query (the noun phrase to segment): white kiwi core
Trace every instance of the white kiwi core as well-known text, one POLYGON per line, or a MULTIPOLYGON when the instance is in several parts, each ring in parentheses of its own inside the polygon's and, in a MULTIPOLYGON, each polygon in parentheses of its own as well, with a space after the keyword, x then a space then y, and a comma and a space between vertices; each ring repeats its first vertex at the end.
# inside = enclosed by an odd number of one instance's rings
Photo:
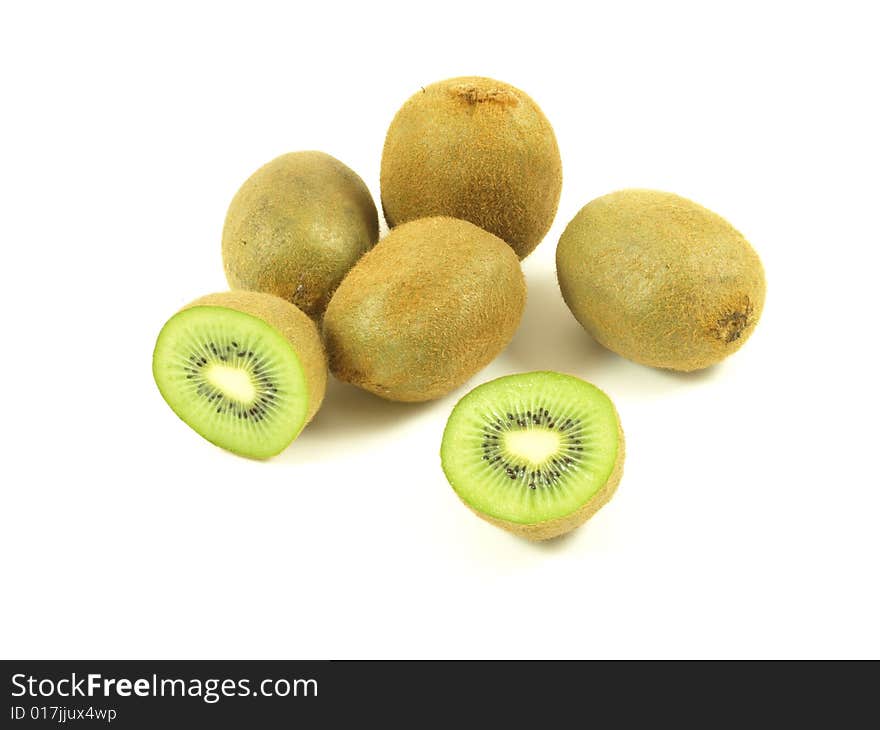
POLYGON ((504 433, 504 440, 505 446, 510 453, 535 466, 541 465, 560 450, 561 439, 559 433, 548 429, 534 428, 535 429, 514 430, 504 433))
POLYGON ((244 404, 250 404, 255 399, 257 392, 249 373, 242 369, 217 363, 213 363, 206 371, 205 378, 228 397, 244 404))

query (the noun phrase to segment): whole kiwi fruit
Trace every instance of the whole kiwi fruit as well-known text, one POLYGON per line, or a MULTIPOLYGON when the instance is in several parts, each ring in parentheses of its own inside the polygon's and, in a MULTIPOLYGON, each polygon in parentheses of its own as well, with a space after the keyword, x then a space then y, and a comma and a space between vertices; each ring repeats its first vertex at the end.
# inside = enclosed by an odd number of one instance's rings
POLYGON ((722 217, 690 200, 671 193, 640 189, 629 189, 608 194, 587 204, 570 222, 561 237, 556 251, 557 275, 563 298, 579 322, 604 346, 628 359, 647 365, 683 371, 693 371, 713 365, 739 349, 753 332, 762 312, 765 296, 765 276, 760 258, 745 238, 722 217))
POLYGON ((523 258, 537 246, 551 226, 559 202, 562 180, 561 158, 552 126, 536 103, 522 91, 506 83, 483 77, 458 77, 434 83, 413 95, 395 115, 385 139, 381 167, 381 199, 388 226, 428 216, 447 216, 467 220, 503 239, 523 258))
POLYGON ((315 319, 322 314, 333 292, 350 268, 378 239, 378 214, 367 187, 359 176, 337 159, 318 150, 284 154, 261 167, 241 186, 229 206, 222 234, 222 250, 225 273, 231 288, 264 292, 287 299, 315 319))
POLYGON ((490 362, 510 341, 518 325, 525 305, 526 289, 517 255, 502 240, 468 222, 450 218, 434 217, 406 223, 396 228, 361 259, 339 286, 324 315, 323 330, 331 371, 340 379, 393 401, 424 401, 437 398, 457 387, 490 362))
POLYGON ((241 290, 207 295, 190 303, 167 321, 157 339, 153 357, 153 374, 160 392, 173 411, 194 430, 209 441, 235 453, 253 458, 266 458, 280 452, 295 438, 316 413, 324 396, 327 377, 326 355, 315 323, 293 304, 272 295, 241 290))

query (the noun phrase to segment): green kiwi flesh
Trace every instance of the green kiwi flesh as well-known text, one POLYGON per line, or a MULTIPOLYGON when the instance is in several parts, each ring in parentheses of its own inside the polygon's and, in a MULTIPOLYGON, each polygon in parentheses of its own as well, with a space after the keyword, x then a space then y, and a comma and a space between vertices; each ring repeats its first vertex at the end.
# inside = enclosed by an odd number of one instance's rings
POLYGON ((360 177, 340 161, 323 152, 305 151, 285 154, 264 165, 241 186, 229 206, 222 234, 222 250, 225 273, 230 287, 273 294, 288 300, 314 318, 320 317, 335 289, 348 271, 378 240, 378 214, 370 193, 360 177))
POLYGON ((502 377, 479 386, 462 398, 451 412, 441 441, 441 464, 447 479, 461 500, 476 514, 491 523, 529 539, 540 540, 554 538, 581 525, 612 497, 622 475, 625 448, 622 429, 615 407, 606 394, 593 385, 573 376, 554 372, 533 372, 502 377))
POLYGON ((314 323, 292 304, 271 295, 241 291, 210 295, 195 301, 170 318, 159 334, 153 356, 153 374, 161 394, 173 411, 194 430, 210 442, 237 454, 253 458, 265 458, 277 454, 293 441, 316 411, 323 397, 326 380, 326 366, 322 346, 314 323))

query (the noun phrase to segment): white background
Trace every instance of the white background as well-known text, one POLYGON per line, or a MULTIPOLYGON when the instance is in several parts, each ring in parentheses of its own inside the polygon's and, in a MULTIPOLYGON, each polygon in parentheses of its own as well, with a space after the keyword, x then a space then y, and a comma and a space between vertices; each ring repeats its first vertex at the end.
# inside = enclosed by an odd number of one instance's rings
POLYGON ((878 187, 877 40, 870 3, 543 3, 204 3, 28 3, 0 10, 3 357, 0 654, 7 658, 673 657, 879 657, 877 346, 878 187), (507 350, 464 388, 428 405, 392 404, 333 381, 317 419, 284 454, 265 464, 234 457, 198 438, 163 402, 151 379, 151 348, 164 319, 197 295, 224 288, 219 238, 227 204, 245 177, 277 154, 300 149, 324 149, 358 171, 378 200, 379 161, 386 128, 398 107, 423 84, 464 74, 495 76, 535 97, 555 127, 563 158, 564 188, 554 228, 525 264, 530 298, 521 327, 507 350), (630 185, 683 193, 724 215, 750 239, 767 266, 768 296, 764 317, 746 347, 718 368, 686 377, 637 366, 603 350, 578 326, 559 297, 553 268, 555 244, 568 220, 593 197, 630 185), (438 449, 446 416, 467 389, 496 376, 534 369, 558 369, 586 378, 607 391, 618 405, 629 442, 625 474, 617 496, 584 529, 550 544, 530 544, 484 523, 459 504, 440 471, 438 449))

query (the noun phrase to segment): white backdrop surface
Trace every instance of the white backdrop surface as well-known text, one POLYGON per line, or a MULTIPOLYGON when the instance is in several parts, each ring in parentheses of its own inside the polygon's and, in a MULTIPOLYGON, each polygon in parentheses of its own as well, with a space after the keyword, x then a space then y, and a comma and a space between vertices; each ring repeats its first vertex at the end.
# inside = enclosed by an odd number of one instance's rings
POLYGON ((879 656, 877 417, 878 120, 876 73, 880 60, 868 3, 602 3, 378 3, 355 4, 33 3, 0 10, 3 110, 0 126, 3 268, 3 410, 6 433, 0 492, 0 653, 4 658, 679 657, 875 657, 879 656), (152 382, 150 364, 155 336, 168 315, 196 296, 224 288, 219 237, 227 204, 241 182, 262 163, 286 151, 321 148, 361 174, 378 202, 379 161, 385 130, 398 106, 422 85, 455 75, 486 75, 514 83, 538 101, 556 129, 564 166, 563 196, 552 231, 524 265, 530 295, 522 325, 508 349, 465 387, 429 405, 393 404, 333 381, 318 417, 286 452, 265 464, 237 458, 202 441, 169 411, 152 382), (768 295, 763 319, 746 347, 719 367, 689 377, 654 370, 622 360, 594 343, 569 314, 555 286, 554 247, 568 220, 589 200, 621 187, 652 187, 684 194, 725 216, 751 240, 767 267, 768 295), (551 544, 530 544, 479 521, 459 503, 439 469, 439 441, 448 411, 469 388, 499 375, 537 369, 562 370, 595 382, 616 401, 627 436, 626 472, 617 496, 584 528, 551 544))

